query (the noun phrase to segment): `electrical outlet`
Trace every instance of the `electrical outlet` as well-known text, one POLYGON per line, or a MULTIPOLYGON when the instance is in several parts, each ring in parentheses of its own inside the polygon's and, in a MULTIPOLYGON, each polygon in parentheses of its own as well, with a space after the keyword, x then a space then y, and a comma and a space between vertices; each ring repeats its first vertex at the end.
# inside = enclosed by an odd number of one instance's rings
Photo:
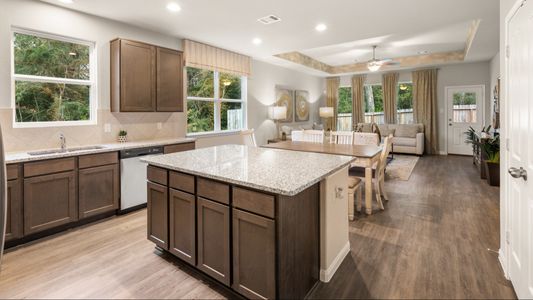
POLYGON ((161 128, 163 127, 161 122, 158 122, 157 125, 157 129, 159 130, 163 129, 161 128))
POLYGON ((107 123, 105 123, 104 126, 104 132, 106 133, 110 133, 111 131, 111 124, 107 123))

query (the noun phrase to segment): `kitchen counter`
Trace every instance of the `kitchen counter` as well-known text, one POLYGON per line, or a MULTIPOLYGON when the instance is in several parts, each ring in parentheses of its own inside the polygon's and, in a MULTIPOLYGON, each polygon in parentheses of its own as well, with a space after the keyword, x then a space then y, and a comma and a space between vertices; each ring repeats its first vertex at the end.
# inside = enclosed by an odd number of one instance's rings
MULTIPOLYGON (((86 147, 94 146, 103 147, 98 149, 92 149, 70 152, 64 152, 39 155, 30 155, 29 152, 35 152, 40 150, 35 150, 23 152, 16 152, 6 153, 6 164, 10 164, 42 160, 60 158, 108 152, 125 150, 130 149, 146 147, 160 146, 195 142, 197 140, 193 138, 177 138, 173 139, 150 140, 142 141, 135 141, 123 143, 116 143, 92 145, 86 147)), ((71 148, 77 148, 76 146, 71 148)))
POLYGON ((348 165, 355 160, 355 157, 281 150, 267 149, 237 145, 225 145, 185 152, 175 153, 167 155, 143 158, 142 160, 151 165, 239 185, 267 192, 287 196, 293 196, 348 165))

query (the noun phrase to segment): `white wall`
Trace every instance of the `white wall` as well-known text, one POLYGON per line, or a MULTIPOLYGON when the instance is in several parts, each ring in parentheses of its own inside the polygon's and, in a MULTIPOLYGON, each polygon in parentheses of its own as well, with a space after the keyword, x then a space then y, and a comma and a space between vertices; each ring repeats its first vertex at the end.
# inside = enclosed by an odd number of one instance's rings
POLYGON ((490 108, 489 119, 486 121, 490 121, 492 123, 493 118, 494 114, 494 88, 497 84, 498 78, 500 78, 501 74, 500 69, 500 54, 499 52, 491 59, 490 64, 490 98, 489 96, 490 108))
MULTIPOLYGON (((267 118, 267 108, 274 103, 276 99, 275 90, 276 86, 281 86, 296 90, 305 90, 309 92, 309 101, 311 102, 310 117, 309 122, 289 123, 295 126, 307 124, 311 124, 314 122, 321 123, 318 113, 318 108, 324 101, 325 80, 323 78, 305 74, 300 72, 255 60, 252 61, 252 75, 248 81, 248 102, 247 106, 248 116, 248 127, 256 130, 256 140, 259 145, 266 144, 267 140, 276 137, 276 127, 275 123, 267 118)), ((204 147, 221 144, 236 143, 240 142, 238 135, 230 135, 228 136, 200 138, 197 144, 200 147, 204 147)))
MULTIPOLYGON (((438 76, 438 83, 437 87, 438 91, 437 107, 438 111, 438 121, 439 151, 444 154, 446 147, 446 137, 445 135, 447 126, 445 109, 446 105, 445 90, 447 86, 474 85, 485 85, 485 104, 484 113, 485 123, 490 122, 490 62, 486 62, 466 63, 443 66, 439 67, 438 76)), ((382 74, 379 73, 367 74, 366 84, 382 84, 382 74)), ((407 71, 400 71, 399 82, 407 82, 412 81, 411 70, 407 71)), ((341 86, 351 86, 351 76, 341 76, 341 86)))

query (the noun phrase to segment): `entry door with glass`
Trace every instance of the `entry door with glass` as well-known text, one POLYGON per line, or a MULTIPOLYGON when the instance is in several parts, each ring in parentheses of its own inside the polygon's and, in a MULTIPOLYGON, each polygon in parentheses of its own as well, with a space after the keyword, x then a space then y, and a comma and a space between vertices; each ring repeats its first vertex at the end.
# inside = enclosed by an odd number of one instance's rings
POLYGON ((477 86, 468 86, 446 87, 447 114, 447 154, 472 155, 472 146, 465 143, 465 132, 471 127, 479 132, 483 126, 483 107, 485 86, 481 85, 477 86))

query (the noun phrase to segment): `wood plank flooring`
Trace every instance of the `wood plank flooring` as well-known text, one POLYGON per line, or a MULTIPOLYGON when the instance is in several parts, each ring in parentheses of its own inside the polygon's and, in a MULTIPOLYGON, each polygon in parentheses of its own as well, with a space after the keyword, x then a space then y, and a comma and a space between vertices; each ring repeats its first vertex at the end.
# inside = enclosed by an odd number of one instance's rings
POLYGON ((505 279, 498 260, 498 254, 487 249, 499 250, 499 189, 489 186, 480 179, 470 157, 452 156, 427 156, 420 159, 409 181, 386 181, 386 187, 390 200, 386 205, 386 211, 379 212, 375 206, 373 216, 358 215, 350 225, 351 251, 329 283, 320 283, 311 298, 373 298, 446 299, 461 298, 489 299, 516 298, 510 283, 505 279))
MULTIPOLYGON (((516 298, 512 288, 500 269, 496 254, 486 249, 499 250, 499 208, 498 189, 490 187, 479 179, 469 157, 428 157, 421 158, 409 181, 387 181, 386 187, 391 199, 386 205, 386 210, 367 217, 361 214, 350 225, 351 252, 343 262, 337 273, 329 283, 320 283, 311 296, 316 298, 516 298)), ((153 244, 146 240, 146 210, 115 218, 78 229, 11 251, 5 255, 0 274, 0 298, 223 298, 228 295, 182 265, 168 255, 155 255, 153 244)))

